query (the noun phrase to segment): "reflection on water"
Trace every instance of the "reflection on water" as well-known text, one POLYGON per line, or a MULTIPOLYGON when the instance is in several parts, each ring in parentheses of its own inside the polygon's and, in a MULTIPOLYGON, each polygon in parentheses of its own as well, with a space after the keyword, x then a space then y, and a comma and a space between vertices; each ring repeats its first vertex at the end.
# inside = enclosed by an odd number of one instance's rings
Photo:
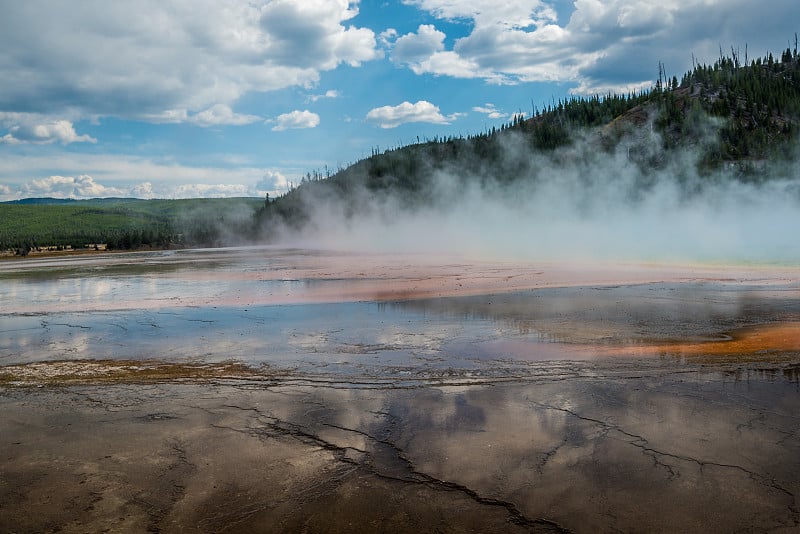
POLYGON ((0 263, 0 372, 0 433, 0 468, 9 491, 0 483, 0 531, 146 531, 196 528, 206 531, 346 531, 357 525, 401 532, 426 530, 648 532, 797 530, 800 489, 800 283, 792 273, 759 272, 729 280, 686 269, 680 277, 636 271, 570 274, 530 265, 485 266, 453 262, 418 267, 413 261, 266 248, 107 255, 0 263), (27 373, 29 384, 63 387, 18 388, 11 373, 27 373), (78 361, 15 367, 12 363, 78 361), (207 365, 232 360, 248 364, 207 365))
MULTIPOLYGON (((640 307, 628 294, 624 301, 634 309, 618 311, 620 317, 636 314, 636 320, 622 321, 603 311, 607 296, 615 308, 623 305, 614 291, 602 292, 592 306, 568 312, 557 304, 569 300, 569 290, 566 295, 515 295, 493 296, 491 303, 471 297, 380 305, 373 303, 352 303, 267 306, 157 309, 31 314, 3 314, 0 334, 3 364, 60 359, 163 359, 171 361, 195 360, 213 362, 234 359, 257 365, 329 367, 349 372, 385 367, 472 369, 491 366, 491 360, 583 360, 624 354, 627 346, 640 348, 636 356, 656 356, 671 348, 663 343, 683 338, 698 340, 693 349, 684 349, 682 353, 724 353, 730 342, 712 342, 713 336, 740 328, 760 315, 786 319, 798 303, 772 298, 756 304, 752 295, 748 297, 747 313, 736 299, 711 305, 703 303, 710 292, 700 293, 697 305, 707 307, 707 314, 690 319, 644 302, 640 307), (644 350, 656 340, 662 341, 653 350, 644 350)), ((784 345, 773 346, 761 339, 762 348, 799 350, 797 336, 783 335, 784 345)), ((691 303, 686 303, 687 316, 695 317, 691 303)))
MULTIPOLYGON (((0 329, 0 364, 65 359, 155 359, 217 362, 234 359, 249 363, 343 373, 422 372, 432 369, 473 370, 497 374, 496 361, 580 360, 626 356, 655 357, 666 353, 695 354, 716 345, 715 354, 727 351, 726 339, 745 327, 788 323, 784 331, 800 321, 800 297, 797 280, 776 280, 763 284, 705 280, 610 286, 541 288, 508 293, 409 299, 401 301, 306 303, 283 304, 286 295, 315 294, 329 286, 344 294, 376 280, 400 281, 412 289, 421 279, 407 276, 400 263, 392 266, 393 274, 361 265, 346 256, 266 248, 103 255, 77 259, 64 258, 3 263, 0 267, 0 296, 4 304, 0 329), (356 264, 355 270, 343 279, 325 263, 343 260, 356 264), (694 343, 693 348, 677 350, 678 343, 694 343)), ((762 332, 756 342, 778 351, 800 351, 798 336, 773 336, 777 341, 766 342, 762 332)), ((464 265, 449 264, 442 268, 458 272, 464 265)))
POLYGON ((760 287, 735 284, 700 282, 689 282, 681 284, 651 284, 609 287, 571 287, 544 289, 519 293, 445 299, 415 300, 393 304, 398 307, 442 314, 465 320, 487 318, 515 325, 520 335, 537 333, 540 340, 569 343, 628 343, 636 341, 659 339, 713 338, 721 332, 764 323, 800 320, 800 295, 786 287, 760 287))
POLYGON ((12 391, 0 398, 0 406, 6 422, 0 435, 0 468, 13 491, 0 492, 0 530, 43 531, 55 525, 76 525, 75 531, 109 531, 122 518, 150 517, 150 530, 170 530, 178 525, 206 525, 205 531, 302 531, 309 521, 322 520, 319 530, 363 528, 402 532, 441 530, 496 532, 522 531, 568 532, 695 532, 707 530, 710 515, 716 532, 796 530, 800 522, 796 499, 800 492, 800 437, 798 433, 800 384, 777 376, 745 371, 739 376, 711 371, 658 375, 641 368, 634 376, 580 376, 542 381, 402 389, 389 386, 373 389, 323 387, 293 383, 214 382, 210 383, 97 386, 12 391), (48 505, 33 515, 29 511, 40 504, 44 494, 48 505), (162 513, 146 515, 157 505, 162 513))

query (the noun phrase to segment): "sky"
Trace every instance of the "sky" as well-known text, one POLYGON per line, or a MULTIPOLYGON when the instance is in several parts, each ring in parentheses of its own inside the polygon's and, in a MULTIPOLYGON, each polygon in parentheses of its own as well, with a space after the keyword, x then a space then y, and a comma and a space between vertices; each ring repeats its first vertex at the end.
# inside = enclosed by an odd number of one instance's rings
POLYGON ((476 134, 563 98, 646 89, 653 85, 661 61, 669 76, 686 73, 693 61, 710 64, 732 48, 753 58, 794 46, 800 13, 797 0, 507 0, 361 0, 140 0, 131 3, 100 0, 0 0, 0 200, 40 197, 77 198, 112 197, 164 198, 278 196, 308 172, 332 172, 379 151, 433 138, 476 134))

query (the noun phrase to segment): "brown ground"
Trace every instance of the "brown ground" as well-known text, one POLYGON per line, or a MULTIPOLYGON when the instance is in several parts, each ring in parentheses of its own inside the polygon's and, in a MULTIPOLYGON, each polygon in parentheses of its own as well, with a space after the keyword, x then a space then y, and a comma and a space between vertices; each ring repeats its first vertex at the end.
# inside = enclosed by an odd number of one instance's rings
POLYGON ((214 380, 197 383, 108 383, 36 388, 0 389, 0 532, 492 532, 796 532, 799 527, 800 457, 798 373, 748 372, 687 366, 675 371, 663 366, 640 365, 623 367, 572 366, 551 377, 472 385, 414 385, 413 389, 376 383, 354 387, 280 381, 214 380))
MULTIPOLYGON (((393 374, 370 375, 368 370, 382 368, 370 352, 335 355, 364 363, 362 375, 337 375, 321 365, 310 372, 226 363, 193 363, 150 360, 71 360, 45 353, 51 361, 0 366, 0 532, 800 532, 800 338, 797 271, 786 268, 596 264, 587 265, 496 263, 444 259, 308 254, 270 269, 220 269, 198 265, 189 270, 160 272, 159 279, 193 280, 198 288, 220 284, 220 293, 155 300, 117 299, 110 290, 84 302, 66 297, 52 306, 24 299, 9 301, 2 313, 31 318, 32 343, 41 337, 38 315, 67 310, 86 321, 110 309, 169 308, 175 315, 188 306, 374 301, 406 303, 425 298, 511 293, 535 288, 605 288, 623 284, 703 281, 760 288, 758 303, 773 298, 783 303, 757 322, 697 338, 676 340, 665 327, 658 337, 641 334, 643 317, 625 313, 642 309, 657 314, 666 305, 681 306, 681 299, 657 299, 643 308, 611 306, 602 298, 587 299, 539 320, 520 320, 519 330, 553 327, 543 346, 569 349, 555 361, 515 360, 504 337, 486 339, 487 367, 510 371, 478 377, 463 369, 438 368, 442 375, 393 374), (230 294, 223 281, 303 280, 268 290, 230 294), (595 321, 585 332, 571 333, 588 317, 595 321), (616 311, 621 319, 608 322, 605 311, 616 311), (581 360, 582 352, 610 358, 581 360), (596 315, 580 315, 596 305, 596 315)), ((462 304, 465 328, 471 315, 498 316, 496 324, 514 323, 516 310, 482 302, 462 304)), ((531 351, 528 338, 520 334, 518 352, 531 351)), ((84 336, 92 333, 78 322, 70 328, 84 336)), ((110 262, 129 262, 131 258, 116 254, 110 262)), ((116 343, 136 344, 120 333, 116 343)))
POLYGON ((624 352, 629 351, 638 354, 654 353, 669 354, 685 357, 716 359, 720 357, 738 358, 744 361, 751 361, 760 357, 770 358, 785 353, 790 353, 790 357, 794 357, 800 350, 800 322, 789 322, 782 324, 771 324, 748 328, 732 332, 728 338, 716 341, 704 341, 685 343, 673 343, 620 349, 624 352))

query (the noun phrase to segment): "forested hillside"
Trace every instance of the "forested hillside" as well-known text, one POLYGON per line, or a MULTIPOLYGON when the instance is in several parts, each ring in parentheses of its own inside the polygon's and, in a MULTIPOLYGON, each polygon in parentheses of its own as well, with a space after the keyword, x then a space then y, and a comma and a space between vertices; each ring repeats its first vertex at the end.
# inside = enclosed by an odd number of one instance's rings
POLYGON ((83 200, 29 199, 23 202, 0 203, 0 251, 12 250, 21 256, 38 247, 48 247, 81 249, 88 245, 101 244, 111 249, 165 248, 187 246, 217 246, 245 241, 252 236, 252 214, 262 203, 259 199, 247 198, 217 199, 144 200, 136 199, 101 199, 83 200))
POLYGON ((330 176, 319 172, 309 173, 298 187, 266 204, 257 214, 258 223, 267 238, 279 227, 302 228, 322 202, 339 201, 344 218, 357 213, 363 208, 363 192, 377 199, 392 197, 399 206, 413 207, 437 201, 437 175, 444 173, 465 183, 513 184, 538 180, 538 162, 547 157, 549 163, 567 162, 587 152, 613 154, 623 150, 629 164, 638 167, 643 182, 651 170, 662 168, 675 158, 690 158, 694 172, 711 180, 759 181, 769 177, 768 167, 793 160, 800 116, 800 69, 797 48, 784 50, 778 57, 741 58, 737 50, 709 65, 698 64, 680 78, 667 76, 660 64, 657 84, 648 92, 562 100, 535 111, 531 117, 517 116, 507 125, 468 137, 437 138, 376 154, 330 176))

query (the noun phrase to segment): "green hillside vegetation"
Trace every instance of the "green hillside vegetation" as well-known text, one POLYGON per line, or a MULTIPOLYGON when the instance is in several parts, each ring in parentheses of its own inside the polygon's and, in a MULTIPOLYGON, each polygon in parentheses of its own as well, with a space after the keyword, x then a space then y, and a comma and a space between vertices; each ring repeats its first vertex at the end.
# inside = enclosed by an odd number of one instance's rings
POLYGON ((672 153, 690 152, 696 161, 696 171, 700 176, 723 175, 736 180, 762 180, 767 164, 791 159, 800 117, 800 70, 797 47, 780 55, 741 61, 737 52, 721 57, 712 65, 697 65, 680 79, 667 77, 661 64, 657 84, 648 92, 564 99, 534 111, 531 117, 516 116, 509 124, 473 136, 432 139, 374 154, 334 174, 309 172, 298 186, 264 206, 256 216, 267 238, 276 227, 303 228, 319 203, 334 200, 344 207, 344 217, 362 210, 361 192, 367 191, 372 199, 392 198, 402 207, 420 206, 436 201, 435 176, 441 171, 468 183, 512 185, 522 180, 536 180, 535 153, 555 159, 575 157, 568 149, 577 142, 588 143, 591 150, 612 153, 624 143, 628 159, 644 173, 662 167, 672 153))
POLYGON ((251 234, 253 213, 262 203, 261 199, 247 198, 191 199, 168 200, 100 199, 66 202, 41 201, 37 203, 0 203, 0 250, 12 249, 24 253, 35 248, 48 246, 82 248, 90 244, 107 244, 109 249, 163 248, 189 246, 219 246, 230 242, 240 236, 244 239, 251 234))

